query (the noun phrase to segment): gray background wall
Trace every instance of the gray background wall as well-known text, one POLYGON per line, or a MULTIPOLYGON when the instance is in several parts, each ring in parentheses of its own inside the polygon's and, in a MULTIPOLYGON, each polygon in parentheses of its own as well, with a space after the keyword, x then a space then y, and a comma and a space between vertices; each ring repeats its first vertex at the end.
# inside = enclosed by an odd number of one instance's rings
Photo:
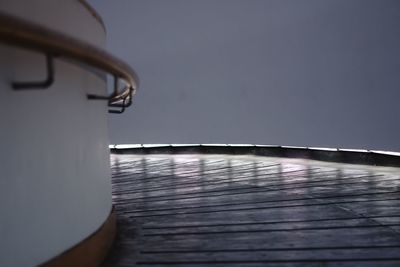
POLYGON ((122 116, 112 116, 110 120, 111 143, 247 143, 383 149, 400 151, 399 101, 400 97, 400 0, 276 0, 122 0, 118 1, 92 0, 92 4, 104 18, 108 31, 108 49, 128 61, 139 73, 142 85, 135 100, 135 105, 122 116))

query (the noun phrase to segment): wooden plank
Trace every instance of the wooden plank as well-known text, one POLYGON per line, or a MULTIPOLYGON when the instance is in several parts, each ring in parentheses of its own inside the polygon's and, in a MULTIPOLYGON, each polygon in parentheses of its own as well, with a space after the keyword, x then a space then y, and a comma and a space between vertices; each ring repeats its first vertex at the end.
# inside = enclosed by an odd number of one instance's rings
POLYGON ((227 156, 191 156, 189 161, 187 156, 171 155, 150 155, 138 156, 112 155, 122 164, 120 168, 114 165, 113 172, 113 183, 114 199, 120 219, 120 237, 117 241, 117 248, 105 266, 215 266, 390 266, 400 266, 400 196, 399 192, 400 172, 381 168, 368 168, 334 164, 314 165, 306 161, 294 164, 261 157, 245 159, 227 156))

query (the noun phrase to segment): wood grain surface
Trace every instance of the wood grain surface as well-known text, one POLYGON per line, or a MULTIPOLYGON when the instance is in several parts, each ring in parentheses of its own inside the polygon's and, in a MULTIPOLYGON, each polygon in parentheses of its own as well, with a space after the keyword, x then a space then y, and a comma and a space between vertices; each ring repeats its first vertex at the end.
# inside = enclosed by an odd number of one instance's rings
POLYGON ((377 167, 331 163, 319 163, 315 161, 249 156, 205 155, 112 155, 114 201, 118 218, 119 231, 115 247, 104 266, 400 266, 400 174, 398 168, 377 167))

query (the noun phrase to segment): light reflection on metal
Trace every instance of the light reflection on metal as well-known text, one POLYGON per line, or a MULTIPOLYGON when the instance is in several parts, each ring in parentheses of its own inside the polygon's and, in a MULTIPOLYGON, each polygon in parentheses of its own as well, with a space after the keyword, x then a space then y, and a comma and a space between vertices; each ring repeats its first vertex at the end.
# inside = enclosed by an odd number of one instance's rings
POLYGON ((338 149, 340 151, 349 152, 353 152, 368 153, 369 151, 370 150, 360 149, 338 149))
POLYGON ((227 144, 228 146, 237 147, 251 147, 256 145, 253 144, 227 144))
POLYGON ((172 147, 179 147, 194 146, 200 146, 200 144, 171 144, 172 147))
POLYGON ((212 143, 208 144, 201 144, 201 146, 229 146, 226 144, 221 144, 212 143))
POLYGON ((307 149, 307 147, 295 146, 281 146, 282 148, 295 149, 307 149))
POLYGON ((265 145, 243 144, 221 144, 212 143, 208 144, 113 144, 109 145, 109 148, 114 149, 118 149, 141 148, 149 148, 166 147, 170 146, 171 147, 197 147, 202 146, 225 147, 264 147, 268 148, 268 147, 272 148, 277 147, 291 149, 289 148, 298 149, 302 149, 320 151, 335 151, 363 153, 369 153, 382 154, 387 155, 400 156, 400 152, 379 150, 354 149, 331 148, 325 147, 311 147, 289 146, 265 145))
POLYGON ((400 156, 400 152, 388 151, 372 150, 370 150, 370 152, 375 153, 389 155, 400 156))
POLYGON ((333 148, 319 147, 308 147, 308 149, 313 150, 328 151, 338 151, 338 150, 337 148, 333 148))
POLYGON ((155 147, 167 147, 172 145, 169 144, 142 144, 142 147, 146 148, 155 147))
POLYGON ((142 145, 140 144, 121 144, 113 146, 117 149, 121 149, 136 148, 142 148, 142 145))

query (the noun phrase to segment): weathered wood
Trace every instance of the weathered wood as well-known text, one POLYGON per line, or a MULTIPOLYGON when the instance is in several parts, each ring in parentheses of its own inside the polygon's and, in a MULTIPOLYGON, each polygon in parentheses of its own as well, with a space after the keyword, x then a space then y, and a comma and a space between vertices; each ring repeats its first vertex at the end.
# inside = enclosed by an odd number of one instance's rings
POLYGON ((328 163, 324 164, 304 160, 298 161, 260 157, 185 155, 112 155, 114 201, 119 219, 119 234, 113 253, 103 266, 299 266, 400 266, 400 171, 394 168, 370 167, 328 163))

